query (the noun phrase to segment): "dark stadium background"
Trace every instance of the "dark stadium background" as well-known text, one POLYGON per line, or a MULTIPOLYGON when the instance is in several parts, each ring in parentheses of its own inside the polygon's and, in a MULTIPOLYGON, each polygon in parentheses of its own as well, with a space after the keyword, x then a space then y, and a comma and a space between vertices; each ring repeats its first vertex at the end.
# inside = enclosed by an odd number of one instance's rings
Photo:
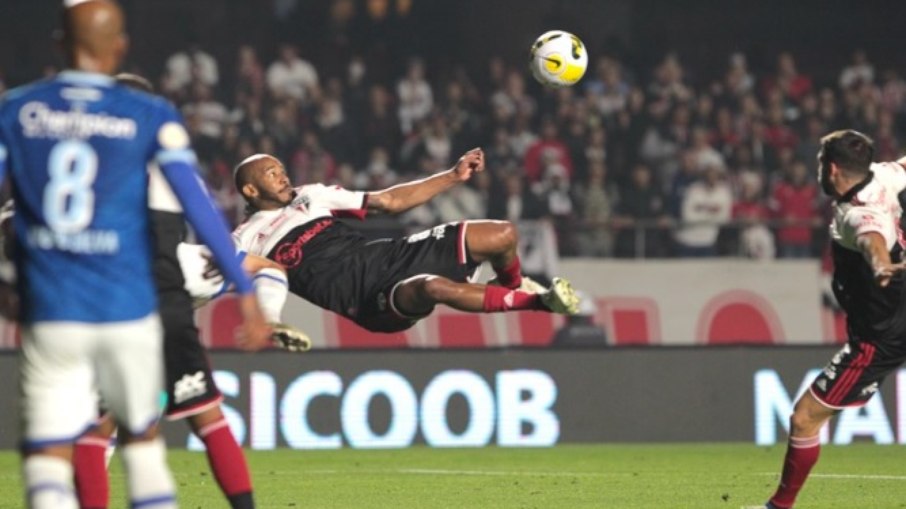
MULTIPOLYGON (((476 72, 484 69, 488 56, 495 53, 514 60, 524 60, 527 46, 537 34, 554 27, 565 27, 581 35, 592 54, 613 50, 644 69, 668 51, 675 51, 706 78, 710 69, 716 76, 726 64, 726 56, 736 50, 746 52, 755 71, 773 66, 773 55, 782 50, 792 50, 819 80, 832 80, 855 48, 864 48, 878 65, 904 65, 906 58, 897 40, 902 31, 903 4, 895 0, 877 0, 867 3, 816 0, 782 1, 699 0, 691 2, 653 0, 414 0, 408 40, 394 43, 400 55, 417 54, 424 56, 433 68, 462 62, 476 72)), ((297 10, 286 19, 275 23, 274 0, 124 0, 133 44, 128 61, 156 76, 166 57, 196 39, 229 69, 239 42, 252 43, 264 56, 272 52, 278 42, 289 41, 300 43, 319 68, 325 63, 314 48, 325 43, 326 27, 323 21, 330 2, 326 0, 299 0, 297 10)), ((58 23, 53 1, 4 0, 0 28, 0 68, 9 85, 32 79, 45 65, 57 62, 48 37, 58 23)))

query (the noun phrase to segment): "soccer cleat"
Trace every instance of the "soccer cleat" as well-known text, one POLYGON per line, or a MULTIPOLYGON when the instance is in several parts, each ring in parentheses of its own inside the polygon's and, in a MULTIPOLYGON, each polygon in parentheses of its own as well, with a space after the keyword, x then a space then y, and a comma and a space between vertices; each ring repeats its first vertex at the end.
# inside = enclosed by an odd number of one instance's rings
POLYGON ((557 277, 552 279, 552 286, 539 294, 542 302, 548 309, 555 313, 567 315, 574 315, 578 313, 579 309, 579 298, 569 282, 565 279, 557 277))
POLYGON ((282 323, 273 323, 271 326, 273 330, 271 337, 275 346, 291 352, 304 352, 310 350, 312 346, 312 342, 308 335, 296 328, 290 325, 282 323))
MULTIPOLYGON (((520 286, 515 290, 518 290, 529 293, 538 294, 545 292, 547 289, 542 285, 528 276, 523 275, 522 277, 520 286)), ((487 284, 493 286, 501 286, 497 278, 494 278, 489 280, 487 284)))

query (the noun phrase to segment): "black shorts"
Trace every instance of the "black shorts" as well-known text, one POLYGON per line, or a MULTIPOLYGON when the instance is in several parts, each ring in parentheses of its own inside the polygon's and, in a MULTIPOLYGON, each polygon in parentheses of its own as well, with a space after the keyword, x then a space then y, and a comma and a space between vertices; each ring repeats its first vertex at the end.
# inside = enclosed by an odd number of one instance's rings
POLYGON ((864 405, 879 389, 880 385, 888 374, 899 368, 906 360, 906 341, 898 342, 871 342, 851 339, 847 343, 831 360, 810 386, 810 393, 826 406, 837 409, 864 405))
POLYGON ((393 296, 395 288, 407 279, 423 275, 434 275, 465 283, 474 274, 479 264, 472 260, 465 242, 467 222, 444 224, 404 238, 378 240, 369 242, 345 233, 347 227, 337 224, 324 237, 316 238, 322 245, 308 244, 301 266, 289 272, 291 291, 313 303, 348 318, 367 330, 388 333, 406 330, 431 310, 419 310, 419 315, 411 315, 396 307, 393 296))
POLYGON ((194 311, 191 298, 186 291, 159 292, 159 311, 164 332, 164 350, 167 402, 165 414, 169 420, 176 420, 196 415, 222 402, 222 396, 214 382, 204 346, 200 342, 199 334, 194 322, 194 311))

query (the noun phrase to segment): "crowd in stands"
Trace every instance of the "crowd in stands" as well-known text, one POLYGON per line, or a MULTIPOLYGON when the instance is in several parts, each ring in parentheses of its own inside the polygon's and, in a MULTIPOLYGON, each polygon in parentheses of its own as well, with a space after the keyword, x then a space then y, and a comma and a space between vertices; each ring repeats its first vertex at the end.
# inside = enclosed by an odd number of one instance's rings
POLYGON ((780 53, 773 71, 753 74, 743 53, 729 54, 722 78, 706 83, 693 83, 680 55, 668 54, 651 70, 607 54, 593 55, 587 74, 577 86, 553 90, 533 84, 524 63, 491 57, 480 76, 458 68, 432 74, 431 61, 409 58, 397 76, 389 75, 383 62, 353 52, 326 69, 313 65, 302 48, 286 43, 274 54, 262 54, 250 45, 239 46, 234 61, 225 66, 196 44, 167 58, 163 75, 154 77, 160 92, 176 103, 184 115, 210 187, 232 222, 242 221, 243 208, 230 174, 235 163, 256 152, 273 153, 284 161, 293 183, 325 182, 358 189, 381 188, 448 168, 463 151, 479 145, 486 151, 488 172, 400 218, 403 225, 412 228, 468 218, 551 221, 556 227, 561 255, 608 257, 710 256, 727 255, 759 258, 820 256, 826 220, 814 172, 818 141, 823 134, 838 128, 856 128, 875 138, 877 160, 898 159, 906 106, 906 82, 894 71, 876 72, 867 54, 856 50, 836 83, 816 83, 792 53, 780 53))

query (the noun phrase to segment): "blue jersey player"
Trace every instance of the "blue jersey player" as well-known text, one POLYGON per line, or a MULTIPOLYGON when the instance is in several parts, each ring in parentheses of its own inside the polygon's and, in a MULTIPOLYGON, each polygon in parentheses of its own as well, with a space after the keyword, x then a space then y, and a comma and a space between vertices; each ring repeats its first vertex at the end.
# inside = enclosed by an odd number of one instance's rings
POLYGON ((111 78, 127 49, 122 12, 111 0, 68 0, 63 17, 63 46, 69 69, 52 79, 9 92, 0 105, 0 177, 10 176, 16 207, 14 226, 23 344, 20 361, 23 429, 23 471, 29 508, 77 508, 72 486, 72 442, 94 422, 98 390, 120 426, 131 507, 175 508, 174 485, 165 461, 165 448, 157 434, 158 400, 163 380, 161 329, 157 313, 151 261, 152 251, 147 204, 147 162, 156 161, 182 204, 186 216, 239 293, 244 318, 244 346, 257 349, 269 343, 269 330, 253 297, 251 284, 241 269, 225 227, 196 175, 189 138, 177 113, 167 102, 116 84, 111 78))

